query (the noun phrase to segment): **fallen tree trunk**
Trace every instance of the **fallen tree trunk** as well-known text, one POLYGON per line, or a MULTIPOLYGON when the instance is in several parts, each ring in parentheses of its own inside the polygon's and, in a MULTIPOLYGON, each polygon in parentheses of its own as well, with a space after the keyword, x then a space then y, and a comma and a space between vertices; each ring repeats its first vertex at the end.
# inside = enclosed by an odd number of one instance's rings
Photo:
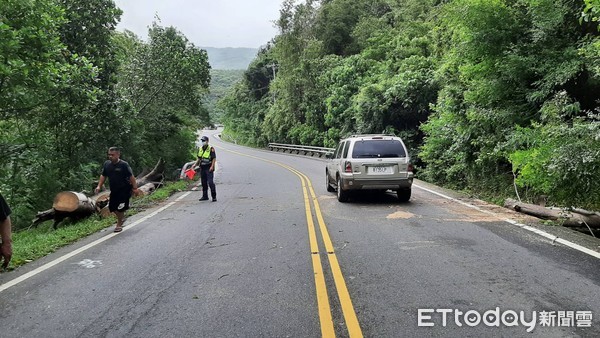
POLYGON ((136 179, 138 188, 148 183, 153 182, 161 182, 164 178, 165 162, 161 157, 154 168, 148 173, 144 175, 139 175, 136 179))
MULTIPOLYGON (((98 212, 101 216, 105 217, 110 215, 107 206, 109 202, 109 191, 105 191, 93 196, 89 197, 82 193, 70 191, 65 191, 57 194, 54 199, 52 208, 44 211, 38 212, 32 222, 31 226, 36 226, 45 221, 54 220, 53 228, 56 229, 58 224, 63 220, 68 217, 72 219, 79 219, 87 217, 98 212)), ((147 195, 162 186, 164 177, 165 163, 162 157, 150 172, 144 171, 136 178, 138 187, 141 195, 147 195)))
POLYGON ((140 196, 144 196, 149 194, 153 192, 156 188, 156 185, 153 183, 147 183, 140 187, 138 187, 139 193, 140 196))
POLYGON ((597 213, 588 211, 581 209, 569 209, 549 208, 533 204, 524 203, 511 199, 506 199, 503 205, 507 208, 523 213, 547 220, 561 221, 563 226, 572 227, 588 226, 592 228, 600 228, 600 215, 597 213))
POLYGON ((52 208, 48 210, 37 213, 35 218, 32 223, 32 226, 36 226, 41 223, 48 220, 54 220, 53 228, 56 229, 59 223, 68 217, 72 219, 80 219, 88 217, 96 212, 108 203, 108 194, 105 193, 97 195, 93 197, 88 197, 82 193, 70 191, 65 191, 57 194, 54 199, 52 208))
POLYGON ((79 214, 91 214, 95 212, 96 204, 94 200, 81 193, 70 191, 65 191, 59 193, 55 196, 53 204, 53 208, 57 211, 61 212, 79 214))
POLYGON ((43 211, 37 213, 30 227, 37 227, 40 223, 45 222, 45 221, 54 219, 55 215, 55 211, 54 209, 51 209, 43 211))

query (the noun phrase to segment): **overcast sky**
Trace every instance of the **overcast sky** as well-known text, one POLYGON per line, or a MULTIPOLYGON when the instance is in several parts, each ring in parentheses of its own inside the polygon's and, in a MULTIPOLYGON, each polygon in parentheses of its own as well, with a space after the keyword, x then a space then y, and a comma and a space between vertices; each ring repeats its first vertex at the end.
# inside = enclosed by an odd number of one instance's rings
POLYGON ((200 47, 246 47, 257 48, 269 42, 278 32, 272 22, 278 19, 282 0, 135 0, 115 0, 116 5, 124 12, 117 30, 129 29, 140 37, 146 40, 148 28, 154 20, 155 14, 159 17, 161 26, 174 26, 186 36, 191 42, 200 47))

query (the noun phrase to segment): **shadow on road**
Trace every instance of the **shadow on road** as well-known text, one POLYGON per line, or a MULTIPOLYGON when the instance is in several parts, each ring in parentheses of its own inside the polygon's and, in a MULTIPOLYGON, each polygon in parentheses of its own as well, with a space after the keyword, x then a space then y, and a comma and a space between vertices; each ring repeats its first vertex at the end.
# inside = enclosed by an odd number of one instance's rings
POLYGON ((395 192, 389 190, 385 192, 375 191, 352 191, 350 195, 347 203, 360 205, 385 204, 409 204, 412 202, 401 202, 399 201, 395 192))

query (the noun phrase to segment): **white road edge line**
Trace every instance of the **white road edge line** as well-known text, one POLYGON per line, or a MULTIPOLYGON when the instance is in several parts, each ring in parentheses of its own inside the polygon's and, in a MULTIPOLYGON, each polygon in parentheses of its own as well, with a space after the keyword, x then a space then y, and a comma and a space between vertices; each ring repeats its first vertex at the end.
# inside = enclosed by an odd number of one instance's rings
MULTIPOLYGON (((26 280, 58 264, 91 248, 120 234, 113 232, 103 237, 80 248, 62 256, 31 271, 5 283, 5 284, 0 285, 0 292, 1 292, 26 280)), ((138 225, 170 207, 190 194, 189 190, 174 201, 139 219, 130 224, 127 224, 123 229, 122 233, 138 225)), ((196 185, 192 190, 198 189, 196 185)))
POLYGON ((530 226, 520 223, 510 219, 504 218, 490 211, 482 209, 476 206, 459 200, 443 194, 418 185, 414 184, 412 185, 420 189, 439 196, 449 200, 453 201, 486 214, 492 215, 497 218, 501 220, 529 231, 549 239, 554 243, 555 242, 560 243, 564 245, 592 256, 596 258, 600 258, 600 253, 596 251, 589 249, 577 244, 548 233, 530 226))

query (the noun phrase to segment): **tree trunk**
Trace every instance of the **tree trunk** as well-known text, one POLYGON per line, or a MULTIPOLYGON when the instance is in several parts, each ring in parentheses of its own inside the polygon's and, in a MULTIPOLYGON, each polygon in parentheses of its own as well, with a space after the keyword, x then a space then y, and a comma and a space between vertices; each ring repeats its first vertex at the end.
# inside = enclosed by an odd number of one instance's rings
POLYGON ((57 211, 69 213, 80 214, 91 214, 95 212, 96 206, 96 202, 92 199, 81 193, 70 191, 65 191, 59 193, 55 196, 53 204, 53 208, 57 211))
POLYGON ((152 170, 147 174, 141 177, 136 177, 138 188, 148 183, 161 182, 164 178, 165 162, 161 157, 158 162, 152 170))
POLYGON ((153 192, 156 188, 156 185, 153 183, 147 183, 140 187, 138 187, 138 189, 140 192, 140 196, 144 196, 149 194, 153 192))
MULTIPOLYGON (((53 219, 54 221, 53 228, 56 229, 58 224, 67 217, 74 219, 79 219, 87 217, 95 213, 99 213, 103 217, 109 216, 108 206, 110 191, 105 191, 93 196, 89 197, 82 193, 70 191, 65 191, 57 194, 54 199, 52 209, 40 212, 39 211, 33 221, 31 226, 36 226, 45 221, 53 219)), ((153 169, 145 175, 140 175, 136 178, 138 187, 142 195, 148 195, 156 189, 162 186, 163 175, 165 168, 165 161, 161 158, 153 169)))
POLYGON ((519 202, 512 199, 506 199, 504 205, 506 207, 513 210, 547 220, 552 220, 561 221, 563 226, 572 227, 588 226, 592 228, 600 228, 600 215, 597 213, 588 211, 581 209, 567 209, 549 208, 537 205, 519 202))
POLYGON ((65 218, 69 217, 73 219, 80 219, 88 217, 98 211, 95 200, 81 193, 69 191, 57 193, 54 199, 53 208, 55 211, 53 228, 56 229, 58 224, 65 218))
POLYGON ((50 209, 48 210, 42 211, 37 213, 35 218, 34 218, 30 227, 37 227, 39 224, 48 220, 53 220, 55 217, 55 211, 54 209, 50 209))

